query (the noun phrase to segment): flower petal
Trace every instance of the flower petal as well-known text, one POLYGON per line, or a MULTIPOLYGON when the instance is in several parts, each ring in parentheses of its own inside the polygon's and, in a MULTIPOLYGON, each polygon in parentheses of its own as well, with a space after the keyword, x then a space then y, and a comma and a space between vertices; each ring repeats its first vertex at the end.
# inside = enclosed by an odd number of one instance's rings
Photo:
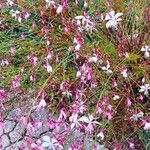
POLYGON ((83 116, 78 120, 86 123, 89 123, 89 121, 88 117, 84 116, 83 116))
POLYGON ((45 148, 50 146, 50 143, 46 142, 44 142, 40 145, 43 147, 45 147, 45 148))
POLYGON ((42 137, 43 141, 50 142, 50 137, 47 135, 46 135, 42 137))

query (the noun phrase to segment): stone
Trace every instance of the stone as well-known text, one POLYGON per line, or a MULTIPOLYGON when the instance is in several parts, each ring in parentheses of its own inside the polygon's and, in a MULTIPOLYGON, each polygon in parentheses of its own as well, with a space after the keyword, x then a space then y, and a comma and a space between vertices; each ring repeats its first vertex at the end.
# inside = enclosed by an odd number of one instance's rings
POLYGON ((10 145, 10 143, 9 139, 7 135, 3 135, 2 138, 2 145, 3 149, 8 146, 10 145))
POLYGON ((24 134, 25 130, 24 124, 23 126, 21 123, 18 123, 13 131, 9 133, 9 134, 11 141, 11 142, 15 142, 21 139, 22 138, 22 134, 24 134))
POLYGON ((8 132, 12 131, 15 125, 15 122, 14 121, 6 120, 4 122, 4 133, 8 133, 8 132))

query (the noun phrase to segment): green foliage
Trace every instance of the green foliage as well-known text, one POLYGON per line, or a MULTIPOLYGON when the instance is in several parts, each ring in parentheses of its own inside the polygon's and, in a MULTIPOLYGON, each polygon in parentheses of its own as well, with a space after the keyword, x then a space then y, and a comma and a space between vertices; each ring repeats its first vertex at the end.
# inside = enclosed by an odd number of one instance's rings
POLYGON ((139 129, 138 135, 140 139, 143 143, 145 146, 145 150, 150 150, 150 131, 145 131, 141 129, 140 131, 139 129))

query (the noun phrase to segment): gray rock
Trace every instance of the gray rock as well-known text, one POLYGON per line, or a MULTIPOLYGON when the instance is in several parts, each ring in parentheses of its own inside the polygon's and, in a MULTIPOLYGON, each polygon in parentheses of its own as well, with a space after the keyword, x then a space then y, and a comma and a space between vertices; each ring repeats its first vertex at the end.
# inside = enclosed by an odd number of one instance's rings
POLYGON ((13 121, 5 120, 4 123, 4 133, 8 133, 8 132, 12 131, 15 125, 15 122, 13 121))
POLYGON ((21 146, 21 145, 23 141, 18 141, 20 142, 15 142, 17 143, 13 144, 5 149, 6 150, 18 150, 18 147, 21 146))
POLYGON ((11 142, 15 142, 21 139, 22 137, 22 133, 23 135, 25 131, 25 127, 20 123, 18 123, 13 131, 9 133, 9 134, 11 141, 11 142))
POLYGON ((3 149, 8 146, 10 145, 10 143, 9 139, 7 135, 3 135, 2 138, 2 145, 3 149))

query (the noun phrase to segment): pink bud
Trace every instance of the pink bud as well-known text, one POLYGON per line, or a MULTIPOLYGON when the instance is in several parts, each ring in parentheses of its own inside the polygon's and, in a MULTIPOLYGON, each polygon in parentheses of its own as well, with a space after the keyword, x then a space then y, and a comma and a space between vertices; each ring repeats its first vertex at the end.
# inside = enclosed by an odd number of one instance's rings
POLYGON ((127 98, 126 101, 127 106, 129 106, 130 107, 132 103, 130 98, 127 98))
POLYGON ((11 56, 14 56, 16 52, 16 48, 14 47, 10 47, 10 52, 11 56))

